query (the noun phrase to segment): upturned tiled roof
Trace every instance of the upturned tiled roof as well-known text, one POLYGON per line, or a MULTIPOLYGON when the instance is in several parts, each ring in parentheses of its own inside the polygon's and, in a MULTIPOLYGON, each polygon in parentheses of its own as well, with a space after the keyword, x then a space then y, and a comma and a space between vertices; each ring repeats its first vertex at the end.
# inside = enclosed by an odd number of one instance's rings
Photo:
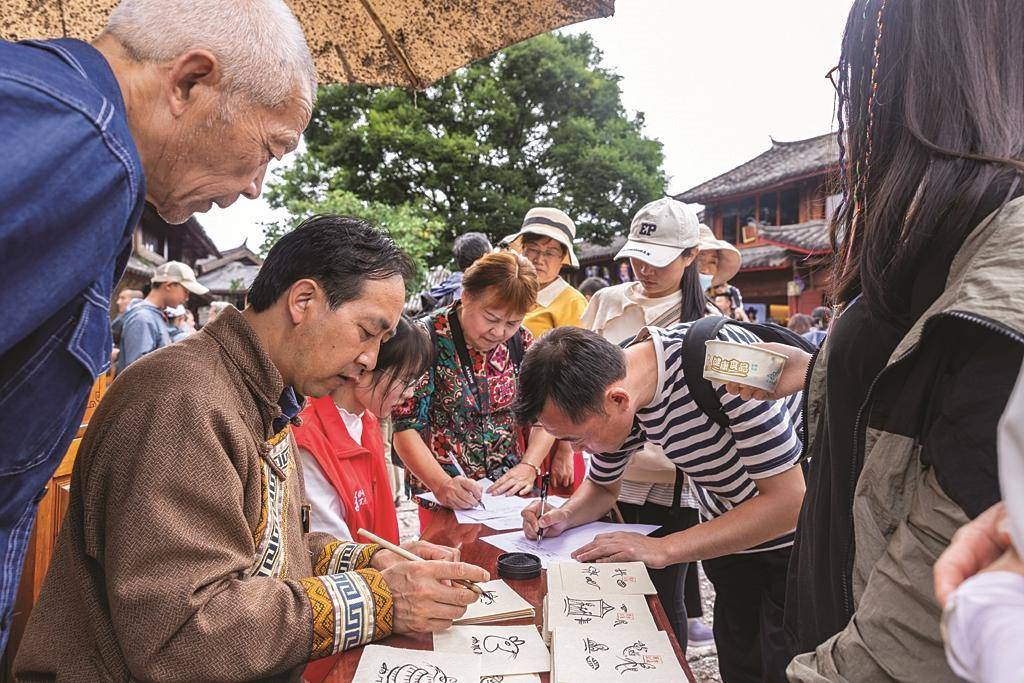
POLYGON ((790 261, 790 253, 785 247, 772 245, 766 245, 741 249, 742 265, 741 270, 776 268, 785 267, 790 261))
POLYGON ((803 253, 808 254, 827 253, 831 248, 827 223, 823 220, 816 220, 798 224, 782 226, 760 226, 758 230, 759 236, 767 242, 803 253))
POLYGON ((613 258, 623 246, 627 240, 626 236, 619 235, 614 237, 610 243, 606 245, 599 245, 585 242, 575 245, 575 252, 581 264, 588 264, 613 258))
POLYGON ((154 264, 133 252, 129 257, 126 266, 126 270, 148 279, 152 277, 155 271, 155 264, 154 264))
POLYGON ((706 204, 709 200, 747 192, 774 185, 789 178, 799 177, 825 170, 839 162, 839 151, 835 133, 830 133, 809 139, 789 142, 772 141, 772 147, 760 155, 729 171, 675 196, 678 201, 706 204))
POLYGON ((237 247, 220 252, 220 257, 213 257, 201 260, 197 265, 197 272, 202 273, 210 273, 232 262, 240 262, 246 265, 260 265, 264 262, 260 256, 248 248, 247 242, 237 247))
POLYGON ((244 292, 248 290, 259 271, 261 266, 245 264, 239 261, 233 261, 213 271, 198 276, 197 280, 216 294, 230 294, 244 292))

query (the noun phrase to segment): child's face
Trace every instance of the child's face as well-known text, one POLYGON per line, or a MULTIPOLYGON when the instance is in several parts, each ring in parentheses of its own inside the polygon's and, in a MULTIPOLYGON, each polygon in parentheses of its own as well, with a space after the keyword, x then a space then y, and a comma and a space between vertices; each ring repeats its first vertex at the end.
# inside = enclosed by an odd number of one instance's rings
POLYGON ((364 408, 378 417, 388 417, 395 406, 413 395, 415 387, 414 383, 406 382, 399 379, 392 381, 393 377, 389 372, 371 372, 363 374, 356 383, 354 393, 356 398, 364 408))

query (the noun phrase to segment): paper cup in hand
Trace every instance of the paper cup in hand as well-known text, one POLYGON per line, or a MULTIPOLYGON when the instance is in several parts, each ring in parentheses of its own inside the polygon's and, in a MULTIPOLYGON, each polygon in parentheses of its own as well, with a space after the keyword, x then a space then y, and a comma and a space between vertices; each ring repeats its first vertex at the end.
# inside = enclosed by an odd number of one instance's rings
POLYGON ((750 386, 770 392, 775 390, 787 359, 784 355, 746 344, 709 339, 706 343, 706 355, 703 377, 709 380, 719 382, 733 382, 750 386))

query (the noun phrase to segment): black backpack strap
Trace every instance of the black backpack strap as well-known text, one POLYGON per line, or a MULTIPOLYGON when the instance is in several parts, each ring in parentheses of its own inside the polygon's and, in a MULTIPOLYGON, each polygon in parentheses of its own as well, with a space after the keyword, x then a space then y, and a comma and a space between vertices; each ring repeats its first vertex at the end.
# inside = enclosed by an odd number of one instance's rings
POLYGON ((684 479, 684 475, 681 470, 677 467, 675 471, 675 477, 673 491, 672 505, 670 509, 670 517, 677 522, 681 513, 681 507, 680 500, 682 493, 684 479))
POLYGON ((716 391, 711 382, 703 377, 706 353, 705 342, 717 338, 718 333, 729 320, 723 316, 708 316, 700 319, 691 324, 684 339, 682 354, 682 369, 689 392, 699 408, 709 417, 723 428, 729 428, 729 419, 722 407, 716 391))
POLYGON ((521 330, 518 330, 507 342, 507 346, 510 358, 517 373, 519 372, 525 353, 521 330))

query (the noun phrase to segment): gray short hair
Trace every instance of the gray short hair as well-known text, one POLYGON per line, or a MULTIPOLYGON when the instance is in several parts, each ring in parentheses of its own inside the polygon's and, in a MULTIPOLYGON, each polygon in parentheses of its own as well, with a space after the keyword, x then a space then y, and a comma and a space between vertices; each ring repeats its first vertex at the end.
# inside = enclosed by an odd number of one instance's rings
POLYGON ((300 84, 310 89, 309 96, 314 99, 316 92, 316 72, 301 26, 284 0, 121 0, 110 15, 104 33, 114 37, 134 61, 168 62, 193 49, 207 49, 220 60, 225 92, 240 95, 255 103, 271 107, 281 105, 300 84))

